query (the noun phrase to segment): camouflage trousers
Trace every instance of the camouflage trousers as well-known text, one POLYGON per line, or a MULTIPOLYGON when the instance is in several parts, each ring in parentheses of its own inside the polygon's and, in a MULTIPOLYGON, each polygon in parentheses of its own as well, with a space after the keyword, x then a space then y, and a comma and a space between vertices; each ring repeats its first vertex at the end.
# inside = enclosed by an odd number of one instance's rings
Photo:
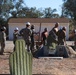
POLYGON ((25 41, 25 47, 27 47, 27 51, 30 52, 31 50, 30 51, 31 47, 31 43, 28 39, 26 40, 25 41))
POLYGON ((3 54, 5 47, 5 42, 0 42, 0 54, 3 54))

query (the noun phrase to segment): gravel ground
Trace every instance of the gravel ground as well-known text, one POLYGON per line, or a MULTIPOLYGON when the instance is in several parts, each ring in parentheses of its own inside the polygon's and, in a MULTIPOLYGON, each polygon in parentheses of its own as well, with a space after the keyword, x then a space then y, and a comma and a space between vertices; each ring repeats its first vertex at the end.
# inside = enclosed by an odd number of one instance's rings
MULTIPOLYGON (((76 75, 76 58, 68 58, 58 59, 46 58, 42 58, 36 59, 38 58, 33 58, 33 65, 32 74, 39 74, 39 75, 43 74, 44 75, 44 74, 55 75, 76 75)), ((13 50, 13 45, 12 41, 7 41, 6 43, 6 47, 4 53, 4 55, 0 55, 0 75, 3 74, 10 74, 9 67, 9 56, 11 52, 12 54, 13 50)))

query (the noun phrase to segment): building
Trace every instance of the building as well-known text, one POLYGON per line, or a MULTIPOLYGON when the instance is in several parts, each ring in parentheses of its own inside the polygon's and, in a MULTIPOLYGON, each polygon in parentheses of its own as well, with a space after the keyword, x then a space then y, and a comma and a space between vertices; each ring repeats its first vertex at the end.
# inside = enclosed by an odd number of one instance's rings
POLYGON ((47 27, 49 32, 54 26, 56 22, 59 22, 60 24, 59 29, 61 26, 65 26, 67 28, 66 35, 66 39, 68 39, 69 35, 69 20, 66 18, 52 18, 54 19, 46 18, 11 18, 10 20, 9 18, 8 24, 9 30, 8 28, 9 32, 9 40, 12 40, 13 38, 13 34, 15 26, 16 27, 20 28, 18 29, 20 30, 25 27, 26 27, 26 24, 24 23, 29 22, 32 24, 30 25, 35 25, 35 31, 38 32, 40 31, 40 33, 45 29, 43 28, 47 27))

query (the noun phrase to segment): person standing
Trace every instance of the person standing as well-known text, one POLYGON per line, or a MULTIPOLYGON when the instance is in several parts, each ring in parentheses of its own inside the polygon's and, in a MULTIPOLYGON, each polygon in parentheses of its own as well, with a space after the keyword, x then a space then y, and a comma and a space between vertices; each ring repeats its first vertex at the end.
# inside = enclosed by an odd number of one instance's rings
POLYGON ((23 38, 27 47, 27 51, 30 52, 31 40, 31 33, 30 24, 31 26, 30 22, 27 22, 26 25, 26 27, 20 30, 20 34, 23 38))
POLYGON ((47 45, 47 40, 48 34, 48 30, 49 29, 45 28, 41 35, 41 38, 43 45, 47 45))
POLYGON ((58 45, 65 45, 66 43, 66 27, 63 27, 63 28, 59 30, 57 34, 58 34, 58 45))
POLYGON ((58 44, 58 38, 57 34, 59 25, 59 23, 55 23, 55 26, 52 28, 53 29, 49 31, 49 34, 47 39, 47 43, 48 49, 52 49, 52 50, 56 49, 56 47, 58 44))
POLYGON ((6 36, 6 32, 5 34, 6 28, 7 27, 3 27, 1 28, 0 37, 0 44, 1 46, 0 55, 4 55, 3 54, 5 48, 6 36))
POLYGON ((14 49, 15 52, 15 43, 19 36, 19 28, 17 26, 14 30, 13 37, 14 49))
POLYGON ((46 44, 51 45, 53 44, 51 43, 57 44, 58 40, 57 32, 58 32, 59 23, 55 23, 55 25, 49 33, 47 41, 48 43, 46 44))
POLYGON ((35 48, 34 45, 35 47, 35 43, 34 34, 36 33, 34 27, 34 25, 31 25, 31 50, 32 54, 35 48))
POLYGON ((52 30, 57 37, 57 35, 59 25, 58 21, 56 24, 55 22, 55 26, 52 28, 51 32, 52 30))

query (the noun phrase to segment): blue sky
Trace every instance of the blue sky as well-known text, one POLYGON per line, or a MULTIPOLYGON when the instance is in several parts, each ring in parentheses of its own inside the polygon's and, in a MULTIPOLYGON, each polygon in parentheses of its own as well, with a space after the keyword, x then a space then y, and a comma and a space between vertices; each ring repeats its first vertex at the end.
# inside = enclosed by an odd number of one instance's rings
POLYGON ((51 7, 53 9, 57 9, 57 13, 60 14, 61 12, 61 7, 63 3, 63 1, 61 0, 24 0, 24 1, 28 7, 36 7, 37 9, 40 8, 44 8, 51 7))

